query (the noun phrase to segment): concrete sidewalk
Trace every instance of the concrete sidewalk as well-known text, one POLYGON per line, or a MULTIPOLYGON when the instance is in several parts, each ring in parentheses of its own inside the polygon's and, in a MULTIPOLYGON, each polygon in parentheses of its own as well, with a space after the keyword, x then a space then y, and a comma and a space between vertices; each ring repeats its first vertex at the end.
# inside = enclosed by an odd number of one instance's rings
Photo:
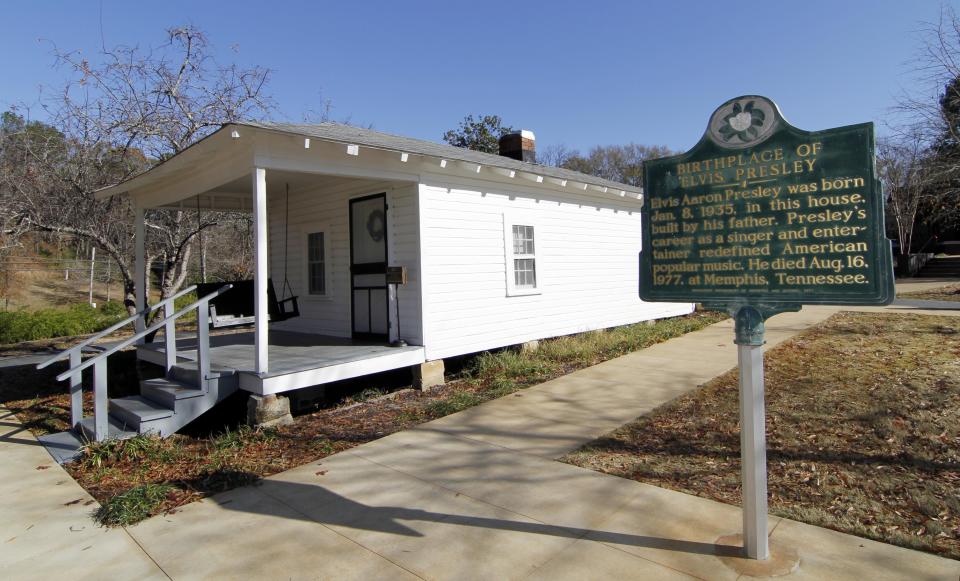
POLYGON ((0 579, 58 579, 66 576, 83 579, 167 579, 166 575, 123 529, 106 529, 97 527, 90 515, 97 507, 96 501, 59 466, 36 439, 9 410, 0 406, 0 528, 0 579))
MULTIPOLYGON (((719 537, 741 531, 740 508, 562 464, 554 459, 736 366, 732 323, 728 321, 593 367, 266 479, 260 485, 231 491, 181 508, 175 514, 156 517, 125 531, 94 529, 86 507, 77 513, 81 525, 98 532, 99 543, 80 553, 91 542, 73 541, 62 526, 34 539, 34 559, 3 553, 1 577, 43 578, 36 566, 59 561, 56 571, 83 578, 168 576, 172 578, 410 579, 744 579, 717 555, 734 556, 738 547, 716 544, 719 537), (114 574, 106 566, 126 567, 114 574)), ((958 579, 960 563, 775 517, 770 519, 771 541, 798 549, 801 562, 790 579, 958 579)), ((46 456, 50 468, 39 472, 65 482, 44 481, 6 493, 3 498, 33 498, 41 488, 36 506, 53 507, 86 495, 46 456), (47 499, 48 489, 71 485, 70 493, 47 499)), ((826 307, 779 315, 767 323, 770 347, 840 310, 826 307)), ((31 476, 41 448, 20 446, 25 459, 5 480, 31 476)), ((15 515, 2 521, 4 528, 30 519, 15 515)), ((0 455, 14 445, 0 438, 0 455)))

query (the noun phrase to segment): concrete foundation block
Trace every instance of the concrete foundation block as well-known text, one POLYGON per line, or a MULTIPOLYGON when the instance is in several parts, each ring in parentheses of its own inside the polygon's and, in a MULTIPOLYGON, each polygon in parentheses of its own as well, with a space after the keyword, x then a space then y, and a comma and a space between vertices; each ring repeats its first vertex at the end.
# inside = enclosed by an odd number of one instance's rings
POLYGON ((290 400, 286 397, 273 394, 269 395, 250 395, 247 404, 247 424, 253 427, 260 428, 277 427, 292 424, 293 420, 290 410, 290 400))
POLYGON ((539 348, 540 344, 538 340, 532 340, 521 344, 520 347, 521 352, 526 353, 532 353, 536 352, 539 348))
POLYGON ((413 372, 414 386, 417 390, 426 391, 433 387, 445 385, 444 372, 444 363, 442 359, 440 360, 429 361, 412 367, 413 372))

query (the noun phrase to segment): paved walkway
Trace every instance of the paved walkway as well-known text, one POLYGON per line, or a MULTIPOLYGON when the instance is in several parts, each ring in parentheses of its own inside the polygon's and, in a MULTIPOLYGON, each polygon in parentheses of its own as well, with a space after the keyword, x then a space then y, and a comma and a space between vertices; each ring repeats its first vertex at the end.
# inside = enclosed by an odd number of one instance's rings
MULTIPOLYGON (((734 553, 737 548, 715 544, 719 537, 740 531, 740 510, 735 507, 558 463, 555 458, 736 366, 731 321, 622 357, 269 478, 257 486, 232 490, 122 531, 97 529, 88 518, 90 498, 24 432, 0 436, 0 460, 5 476, 0 486, 3 502, 0 578, 45 578, 66 573, 76 578, 123 578, 419 579, 744 579, 715 555, 734 553)), ((958 579, 960 563, 771 516, 771 541, 797 548, 802 560, 790 579, 958 579)), ((840 309, 826 306, 776 316, 766 326, 771 347, 840 309)), ((7 418, 4 425, 16 432, 16 421, 7 418)))
POLYGON ((84 579, 168 579, 162 571, 124 529, 105 529, 96 526, 90 516, 98 504, 52 458, 32 435, 10 411, 0 406, 0 579, 57 579, 66 577, 84 579))

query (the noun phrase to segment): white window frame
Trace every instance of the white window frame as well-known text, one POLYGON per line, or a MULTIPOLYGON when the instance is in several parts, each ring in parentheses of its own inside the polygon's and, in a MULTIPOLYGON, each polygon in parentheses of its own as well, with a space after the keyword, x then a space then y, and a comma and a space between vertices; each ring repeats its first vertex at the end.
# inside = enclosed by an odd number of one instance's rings
POLYGON ((333 284, 331 263, 332 261, 330 228, 326 225, 317 225, 306 228, 302 236, 303 246, 302 270, 303 274, 303 289, 300 296, 309 300, 330 301, 333 296, 333 284), (324 252, 323 260, 324 266, 324 293, 310 293, 310 266, 309 243, 311 234, 323 234, 324 252))
POLYGON ((528 213, 515 213, 509 212, 504 214, 504 239, 506 292, 506 296, 525 296, 542 294, 543 281, 542 276, 541 261, 538 255, 538 250, 540 246, 538 239, 542 237, 542 229, 534 216, 528 213), (519 255, 514 253, 513 226, 533 226, 534 253, 519 255), (515 280, 515 259, 530 259, 534 260, 535 287, 517 287, 515 280))

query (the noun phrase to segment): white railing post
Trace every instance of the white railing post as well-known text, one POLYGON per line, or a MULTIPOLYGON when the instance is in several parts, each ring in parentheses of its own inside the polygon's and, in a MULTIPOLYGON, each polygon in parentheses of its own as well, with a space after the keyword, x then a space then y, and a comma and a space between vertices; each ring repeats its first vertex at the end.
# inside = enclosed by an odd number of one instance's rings
POLYGON ((103 357, 95 362, 94 367, 94 431, 95 441, 101 442, 107 439, 108 435, 108 403, 107 380, 107 358, 103 357))
POLYGON ((164 328, 165 338, 165 371, 168 374, 177 361, 176 326, 176 321, 171 318, 174 313, 174 304, 173 300, 169 299, 164 303, 164 312, 165 324, 164 328))
POLYGON ((206 381, 210 374, 209 335, 209 300, 203 300, 197 307, 197 351, 198 373, 198 387, 204 391, 206 388, 206 381))
MULTIPOLYGON (((75 428, 83 418, 82 400, 82 376, 81 372, 77 372, 70 377, 71 424, 71 428, 75 428)), ((70 352, 69 359, 69 368, 73 369, 79 366, 82 361, 81 350, 77 349, 70 352)))

